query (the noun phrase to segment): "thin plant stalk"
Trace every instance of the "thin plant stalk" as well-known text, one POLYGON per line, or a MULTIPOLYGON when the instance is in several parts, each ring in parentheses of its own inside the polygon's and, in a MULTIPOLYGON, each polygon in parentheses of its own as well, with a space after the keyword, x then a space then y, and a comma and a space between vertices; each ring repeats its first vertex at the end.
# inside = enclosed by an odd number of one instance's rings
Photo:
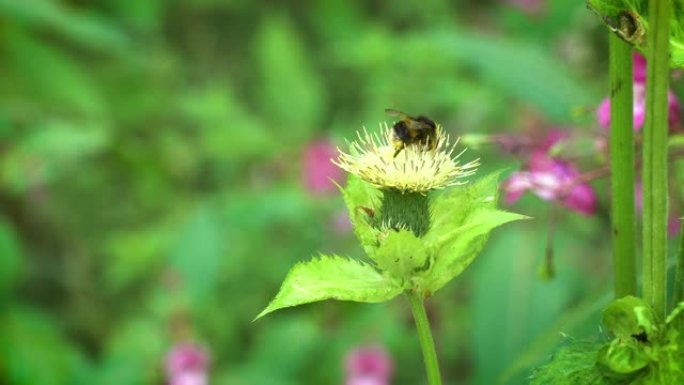
POLYGON ((647 39, 648 50, 647 59, 648 65, 647 70, 646 119, 644 128, 643 151, 643 267, 643 298, 650 303, 658 314, 664 316, 666 309, 666 297, 667 217, 667 168, 668 98, 669 67, 669 37, 672 0, 650 0, 649 5, 649 23, 651 27, 647 39))
POLYGON ((618 298, 628 295, 636 295, 637 288, 636 271, 636 230, 634 189, 635 183, 635 150, 633 124, 633 70, 632 47, 615 34, 611 32, 609 41, 610 47, 610 90, 611 102, 610 153, 611 177, 611 209, 612 241, 614 265, 614 296, 618 298))
POLYGON ((558 220, 558 215, 559 207, 553 204, 549 205, 549 213, 547 231, 547 238, 544 259, 539 270, 541 279, 546 280, 552 279, 555 275, 554 250, 554 241, 556 229, 556 223, 558 220))
POLYGON ((410 303, 416 326, 421 347, 423 354, 429 385, 440 385, 442 384, 438 361, 435 348, 430 325, 425 308, 423 299, 419 293, 406 293, 410 303))

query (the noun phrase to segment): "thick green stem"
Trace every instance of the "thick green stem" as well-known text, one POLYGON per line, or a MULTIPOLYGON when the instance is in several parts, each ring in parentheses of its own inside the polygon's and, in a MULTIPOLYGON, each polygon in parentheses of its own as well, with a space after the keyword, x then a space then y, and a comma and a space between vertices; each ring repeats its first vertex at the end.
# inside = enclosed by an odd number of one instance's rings
POLYGON ((636 277, 636 258, 635 253, 636 241, 635 201, 634 197, 635 175, 635 157, 633 123, 633 70, 632 47, 615 34, 610 33, 610 87, 611 103, 610 152, 612 205, 611 209, 612 227, 612 240, 614 264, 614 296, 618 298, 628 295, 636 295, 637 286, 636 277))
POLYGON ((684 300, 684 225, 681 225, 680 236, 680 244, 676 262, 675 280, 674 284, 673 301, 673 308, 677 306, 678 303, 684 300))
POLYGON ((441 376, 433 339, 422 296, 417 293, 406 293, 410 302, 423 354, 429 385, 442 385, 441 376))
POLYGON ((644 250, 643 263, 643 296, 653 307, 658 314, 664 316, 666 309, 666 278, 667 236, 667 169, 668 96, 669 68, 669 42, 670 20, 672 5, 670 0, 650 0, 649 5, 649 24, 650 28, 647 41, 648 51, 647 59, 648 67, 647 75, 646 118, 643 145, 643 246, 644 250))
MULTIPOLYGON (((684 225, 680 220, 679 241, 680 243, 675 262, 675 272, 673 293, 672 300, 672 309, 684 300, 684 225)), ((671 188, 671 196, 677 197, 678 208, 677 212, 681 212, 684 207, 684 199, 682 187, 682 180, 679 178, 673 178, 674 184, 670 186, 671 188)), ((675 159, 671 167, 673 167, 675 176, 681 175, 684 171, 684 162, 675 159)))

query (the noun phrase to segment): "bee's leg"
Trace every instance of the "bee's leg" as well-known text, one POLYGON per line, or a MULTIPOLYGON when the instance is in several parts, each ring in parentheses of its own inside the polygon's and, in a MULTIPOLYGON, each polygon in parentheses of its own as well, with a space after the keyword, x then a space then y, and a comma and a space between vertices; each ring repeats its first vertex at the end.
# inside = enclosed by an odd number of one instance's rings
POLYGON ((405 146, 403 142, 399 140, 393 140, 393 145, 395 149, 395 151, 393 157, 394 159, 398 155, 405 146))
POLYGON ((430 138, 429 142, 429 149, 431 150, 435 150, 437 147, 439 143, 438 139, 436 138, 430 138))

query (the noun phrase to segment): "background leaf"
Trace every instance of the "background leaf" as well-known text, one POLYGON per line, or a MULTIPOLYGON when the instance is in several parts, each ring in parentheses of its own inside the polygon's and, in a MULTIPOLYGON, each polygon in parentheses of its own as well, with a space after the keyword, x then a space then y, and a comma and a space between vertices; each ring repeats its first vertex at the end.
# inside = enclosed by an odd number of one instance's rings
POLYGON ((265 111, 271 118, 272 132, 277 132, 283 130, 289 134, 281 140, 297 143, 319 123, 326 95, 322 87, 315 68, 311 65, 304 45, 297 31, 288 18, 277 14, 271 14, 262 21, 261 28, 255 42, 257 66, 260 73, 260 95, 265 111))

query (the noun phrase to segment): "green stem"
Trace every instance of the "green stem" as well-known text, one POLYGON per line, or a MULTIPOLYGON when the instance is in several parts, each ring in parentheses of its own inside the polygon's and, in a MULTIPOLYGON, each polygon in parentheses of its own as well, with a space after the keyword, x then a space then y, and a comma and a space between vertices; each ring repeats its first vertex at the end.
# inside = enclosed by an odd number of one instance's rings
POLYGON ((614 264, 614 296, 618 298, 628 295, 636 295, 636 259, 635 254, 636 240, 635 200, 634 196, 635 176, 635 157, 633 123, 633 70, 632 47, 615 34, 610 33, 610 79, 611 111, 610 152, 612 205, 611 209, 612 227, 612 240, 614 264))
POLYGON ((672 5, 670 0, 650 0, 649 5, 649 24, 651 28, 648 35, 647 75, 646 118, 643 143, 643 244, 644 251, 643 262, 643 296, 653 307, 658 314, 664 316, 666 309, 667 204, 667 167, 668 100, 669 64, 669 40, 670 20, 672 5))
POLYGON ((420 294, 411 292, 406 294, 410 302, 423 354, 429 385, 442 385, 436 352, 429 322, 425 309, 423 299, 420 294))
POLYGON ((674 285, 673 300, 673 308, 677 306, 678 303, 684 301, 684 225, 681 225, 680 236, 680 245, 677 257, 676 263, 675 280, 674 285))

